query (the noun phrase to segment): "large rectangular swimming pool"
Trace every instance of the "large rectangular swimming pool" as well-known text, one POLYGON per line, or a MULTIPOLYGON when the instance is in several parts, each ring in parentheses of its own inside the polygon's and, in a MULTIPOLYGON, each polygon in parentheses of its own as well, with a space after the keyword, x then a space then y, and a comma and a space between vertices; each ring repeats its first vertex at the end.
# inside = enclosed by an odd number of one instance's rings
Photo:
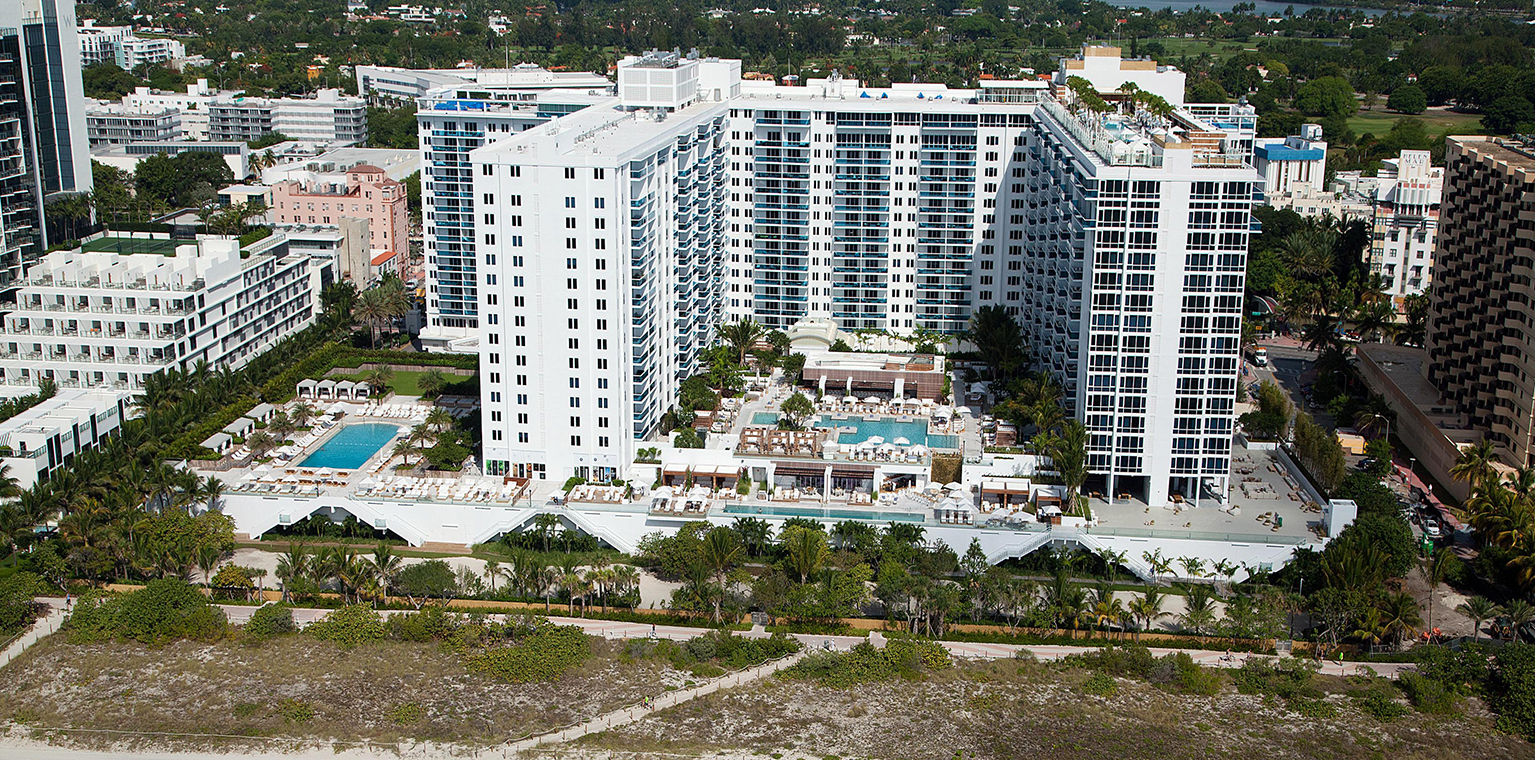
POLYGON ((298 464, 303 467, 349 470, 358 468, 394 439, 401 429, 398 425, 386 423, 364 423, 345 426, 298 464))
MULTIPOLYGON (((958 447, 957 435, 928 434, 927 422, 921 421, 900 421, 893 418, 871 418, 852 416, 842 419, 835 419, 830 415, 821 415, 813 425, 818 428, 830 429, 853 428, 853 432, 838 433, 837 442, 843 444, 856 444, 876 436, 883 438, 886 443, 894 443, 897 438, 905 438, 910 444, 949 449, 958 447)), ((779 415, 772 412, 760 412, 754 415, 752 422, 756 425, 776 425, 779 415)))
POLYGON ((762 505, 733 503, 725 505, 724 513, 735 515, 767 515, 774 516, 856 520, 878 522, 924 523, 927 517, 922 513, 860 510, 853 510, 829 507, 774 505, 762 505))

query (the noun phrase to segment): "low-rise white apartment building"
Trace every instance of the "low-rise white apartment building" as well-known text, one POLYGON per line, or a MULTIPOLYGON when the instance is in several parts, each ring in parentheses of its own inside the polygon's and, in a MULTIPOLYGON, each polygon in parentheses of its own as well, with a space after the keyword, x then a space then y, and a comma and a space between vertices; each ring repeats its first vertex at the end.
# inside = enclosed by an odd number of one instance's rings
POLYGON ((132 110, 120 104, 107 104, 92 107, 86 110, 87 135, 91 149, 142 142, 165 142, 182 140, 185 136, 181 120, 181 112, 174 108, 165 108, 158 110, 132 110))
POLYGON ((102 63, 111 63, 122 69, 131 71, 143 65, 167 63, 186 58, 185 45, 176 39, 153 37, 140 37, 134 34, 134 26, 95 26, 95 19, 83 19, 77 31, 80 43, 81 63, 86 66, 102 63))
POLYGON ((190 241, 149 240, 143 237, 104 237, 87 241, 82 249, 50 253, 28 269, 0 331, 0 378, 6 385, 35 386, 46 376, 62 388, 142 389, 145 377, 170 366, 190 367, 203 360, 216 367, 240 367, 278 341, 311 324, 316 310, 319 278, 309 255, 290 253, 284 236, 275 234, 242 251, 238 239, 208 238, 190 241))
POLYGON ((1265 200, 1268 205, 1281 206, 1285 198, 1294 196, 1309 197, 1324 189, 1327 143, 1323 140, 1321 126, 1313 124, 1303 124, 1301 134, 1281 139, 1265 138, 1257 140, 1255 147, 1254 166, 1263 177, 1265 200))
POLYGON ((1403 150, 1397 159, 1387 159, 1377 174, 1372 240, 1368 258, 1369 270, 1381 278, 1383 288, 1399 305, 1402 298, 1426 292, 1430 282, 1444 181, 1444 167, 1432 167, 1428 151, 1403 150))
POLYGON ((148 87, 139 87, 122 97, 119 106, 124 113, 156 113, 171 109, 179 110, 181 126, 185 139, 195 141, 209 141, 209 113, 211 104, 220 99, 232 99, 241 93, 236 90, 222 91, 210 89, 207 79, 200 79, 194 84, 188 84, 185 92, 156 91, 148 87))
POLYGON ((123 421, 131 412, 133 395, 125 390, 99 389, 64 389, 33 407, 0 424, 0 463, 21 489, 30 488, 57 468, 69 465, 80 452, 95 447, 120 430, 123 421))
POLYGON ((337 89, 321 89, 311 98, 220 98, 210 105, 209 136, 214 141, 252 141, 273 132, 279 132, 293 140, 334 145, 352 145, 367 142, 366 102, 360 98, 345 96, 337 89))
POLYGON ((525 99, 535 99, 538 93, 552 90, 585 89, 609 90, 613 83, 603 76, 589 72, 551 71, 535 64, 524 63, 508 68, 411 69, 386 66, 357 65, 355 71, 359 94, 373 102, 402 104, 412 103, 432 91, 447 87, 470 87, 477 85, 485 88, 487 100, 489 91, 520 92, 525 99))

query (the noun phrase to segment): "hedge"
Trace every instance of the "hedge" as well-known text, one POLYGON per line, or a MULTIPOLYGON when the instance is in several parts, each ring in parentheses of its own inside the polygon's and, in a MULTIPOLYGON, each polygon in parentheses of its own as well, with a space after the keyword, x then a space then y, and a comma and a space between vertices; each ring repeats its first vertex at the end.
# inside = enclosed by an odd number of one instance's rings
POLYGON ((235 421, 248 412, 259 403, 257 399, 248 395, 242 395, 174 440, 162 455, 165 459, 218 459, 220 455, 201 446, 202 442, 235 421))

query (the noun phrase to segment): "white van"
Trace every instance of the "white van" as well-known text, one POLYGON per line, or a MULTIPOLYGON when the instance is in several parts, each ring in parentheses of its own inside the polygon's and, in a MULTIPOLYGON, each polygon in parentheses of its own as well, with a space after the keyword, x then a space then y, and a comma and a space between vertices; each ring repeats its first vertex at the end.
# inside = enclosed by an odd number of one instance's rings
POLYGON ((1253 356, 1253 362, 1256 366, 1265 367, 1269 365, 1269 361, 1267 352, 1265 348, 1259 347, 1254 349, 1253 356))

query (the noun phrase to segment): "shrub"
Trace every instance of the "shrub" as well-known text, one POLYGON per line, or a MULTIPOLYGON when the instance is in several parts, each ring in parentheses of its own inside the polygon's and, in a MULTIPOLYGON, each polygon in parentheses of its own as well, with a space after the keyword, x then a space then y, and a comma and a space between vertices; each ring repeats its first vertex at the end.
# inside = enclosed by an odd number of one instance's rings
POLYGON ((543 623, 532 633, 513 644, 487 650, 469 657, 468 666, 473 670, 483 672, 501 680, 519 683, 557 680, 565 671, 587 660, 591 655, 590 639, 576 626, 558 626, 543 623))
POLYGON ((249 635, 263 637, 291 633, 297 630, 293 619, 291 606, 283 604, 271 604, 260 607, 245 625, 243 630, 249 635))
POLYGON ((860 684, 886 681, 897 677, 908 678, 920 677, 926 670, 946 668, 950 663, 947 650, 935 642, 912 639, 896 638, 889 640, 882 651, 866 641, 858 644, 846 653, 830 652, 812 654, 784 672, 787 677, 814 680, 824 686, 835 688, 849 688, 860 684))
POLYGON ((326 615, 323 619, 311 624, 305 629, 305 633, 321 640, 334 642, 346 648, 350 648, 365 642, 378 641, 385 638, 385 626, 379 615, 366 605, 358 604, 339 608, 326 615))
POLYGON ((695 659, 702 661, 707 661, 715 658, 716 648, 711 636, 703 635, 688 640, 685 646, 688 654, 695 659))
POLYGON ((212 605, 199 590, 178 579, 161 579, 150 582, 144 589, 120 596, 88 595, 81 598, 65 624, 70 640, 77 643, 116 639, 133 640, 156 646, 180 639, 211 641, 221 638, 228 633, 227 619, 222 610, 212 605))
POLYGON ((391 709, 390 718, 396 725, 403 725, 420 721, 425 717, 425 710, 417 703, 404 703, 396 705, 391 709))
POLYGON ((1368 714, 1384 721, 1390 721, 1410 713, 1410 709, 1389 696, 1377 692, 1368 695, 1359 701, 1360 709, 1368 714))
POLYGON ((1498 713, 1497 726, 1503 730, 1535 742, 1535 646, 1524 644, 1511 644, 1501 648, 1497 654, 1493 671, 1488 683, 1487 693, 1489 706, 1498 713))
POLYGON ((1126 647, 1110 647, 1087 653, 1068 657, 1063 661, 1070 666, 1096 669, 1112 676, 1149 678, 1157 666, 1157 661, 1148 648, 1140 644, 1126 647))
POLYGON ((1454 691, 1438 680, 1416 673, 1408 671, 1399 675, 1398 684, 1414 708, 1423 713, 1444 715, 1458 713, 1459 701, 1454 691))
POLYGON ((1152 682, 1165 687, 1169 687, 1181 693, 1212 697, 1220 691, 1222 680, 1218 672, 1200 667, 1187 653, 1177 652, 1158 659, 1148 678, 1152 682))
POLYGON ((1111 697, 1117 690, 1117 684, 1114 678, 1101 671, 1097 671, 1082 685, 1083 691, 1089 694, 1105 697, 1111 697))
POLYGON ((276 713, 291 723, 306 723, 313 719, 315 712, 311 705, 295 698, 289 698, 280 703, 277 708, 276 713))
POLYGON ((31 624, 36 616, 38 605, 33 599, 45 591, 45 584, 38 575, 28 572, 17 572, 0 579, 0 637, 5 637, 31 624))
POLYGON ((1298 698, 1287 701, 1287 706, 1292 710, 1305 717, 1313 719, 1331 719, 1337 717, 1337 710, 1329 703, 1321 699, 1305 698, 1298 698))
POLYGON ((1304 662, 1294 659, 1271 662, 1256 660, 1248 660, 1243 667, 1232 672, 1232 677, 1238 691, 1243 694, 1263 694, 1287 700, 1300 699, 1319 699, 1322 693, 1312 683, 1313 669, 1304 662))
POLYGON ((432 606, 411 614, 397 614, 388 619, 388 637, 413 642, 423 642, 448 639, 453 636, 459 627, 457 617, 442 607, 432 606))

